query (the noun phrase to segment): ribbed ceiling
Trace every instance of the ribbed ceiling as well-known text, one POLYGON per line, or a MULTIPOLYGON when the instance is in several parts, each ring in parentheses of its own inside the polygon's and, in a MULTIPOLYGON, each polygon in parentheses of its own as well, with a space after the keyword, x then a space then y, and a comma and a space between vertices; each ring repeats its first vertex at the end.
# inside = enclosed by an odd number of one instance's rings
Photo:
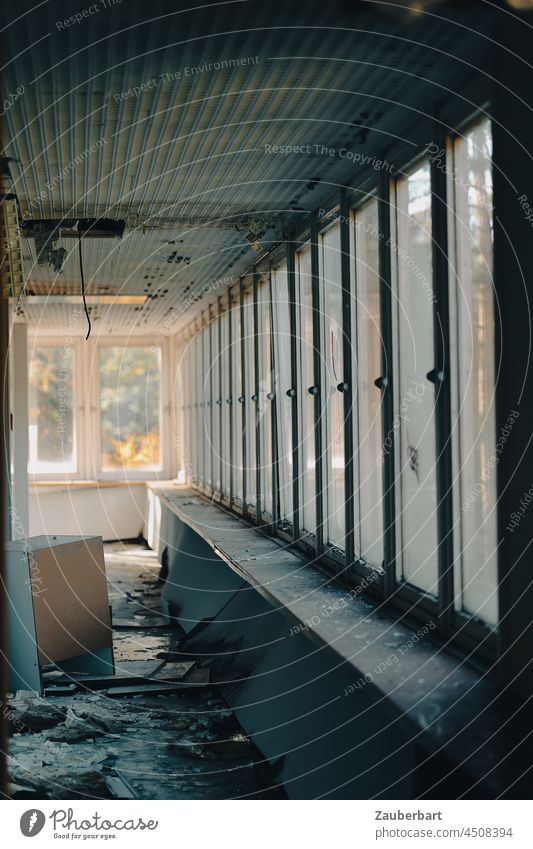
MULTIPOLYGON (((113 218, 127 222, 122 239, 82 239, 87 291, 150 294, 146 306, 99 309, 98 332, 146 333, 159 327, 173 308, 188 316, 207 298, 202 292, 217 279, 235 277, 256 257, 245 238, 252 219, 266 231, 261 241, 265 247, 282 238, 284 225, 297 216, 293 208, 315 209, 361 166, 314 152, 286 156, 265 153, 265 145, 323 145, 382 156, 405 124, 408 114, 433 101, 441 85, 468 79, 472 63, 481 67, 488 48, 482 36, 471 31, 489 27, 489 12, 480 20, 478 3, 459 10, 436 4, 437 13, 414 15, 402 7, 361 2, 307 2, 297 9, 287 2, 225 2, 184 11, 174 3, 101 2, 92 5, 100 9, 67 27, 57 25, 84 7, 61 0, 34 5, 26 0, 4 14, 4 97, 24 85, 24 92, 6 112, 4 129, 5 151, 21 215, 29 219, 113 218), (122 97, 123 91, 145 84, 141 94, 122 97)), ((80 273, 76 239, 60 239, 68 254, 62 273, 37 265, 34 239, 21 239, 27 292, 80 293, 80 273)), ((29 306, 21 299, 21 317, 45 331, 59 334, 67 329, 70 312, 64 305, 29 306)))

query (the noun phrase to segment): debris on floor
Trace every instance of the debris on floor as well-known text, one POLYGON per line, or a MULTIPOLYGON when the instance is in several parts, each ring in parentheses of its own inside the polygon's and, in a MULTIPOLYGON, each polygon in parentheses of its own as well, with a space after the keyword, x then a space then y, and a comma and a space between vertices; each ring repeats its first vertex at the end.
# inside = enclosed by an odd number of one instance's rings
POLYGON ((46 699, 23 691, 11 696, 9 714, 11 733, 9 761, 12 799, 107 799, 111 798, 174 799, 284 798, 285 794, 276 781, 271 768, 244 733, 233 713, 217 694, 216 681, 211 681, 208 665, 199 666, 195 658, 180 652, 181 631, 167 623, 152 627, 161 589, 158 578, 160 568, 155 555, 140 544, 113 543, 105 546, 107 574, 114 623, 134 618, 142 625, 114 631, 115 676, 68 675, 51 670, 45 674, 46 699), (143 607, 147 614, 138 616, 143 607))

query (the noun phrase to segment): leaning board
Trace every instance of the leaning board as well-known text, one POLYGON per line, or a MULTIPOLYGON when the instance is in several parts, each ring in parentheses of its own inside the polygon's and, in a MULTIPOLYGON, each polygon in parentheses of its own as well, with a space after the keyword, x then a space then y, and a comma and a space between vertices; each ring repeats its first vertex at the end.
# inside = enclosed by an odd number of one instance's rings
POLYGON ((39 657, 41 665, 97 651, 112 645, 111 626, 102 541, 100 537, 75 538, 71 537, 35 537, 30 540, 33 556, 30 566, 32 581, 32 589, 39 657))
POLYGON ((89 662, 88 671, 108 672, 107 666, 112 662, 112 635, 102 541, 100 537, 40 536, 7 543, 8 578, 7 583, 9 614, 10 689, 39 689, 40 667, 52 663, 59 663, 75 658, 81 670, 89 662), (80 658, 87 658, 82 664, 80 658))

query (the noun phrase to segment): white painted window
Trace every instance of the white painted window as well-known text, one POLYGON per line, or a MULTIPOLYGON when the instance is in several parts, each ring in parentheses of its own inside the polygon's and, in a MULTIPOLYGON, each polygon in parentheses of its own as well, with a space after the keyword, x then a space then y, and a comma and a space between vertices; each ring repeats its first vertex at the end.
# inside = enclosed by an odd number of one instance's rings
POLYGON ((383 560, 383 505, 382 476, 385 451, 393 449, 392 435, 385 445, 382 433, 382 401, 381 392, 374 383, 382 375, 382 349, 380 295, 378 205, 377 198, 372 198, 352 214, 352 281, 352 371, 353 395, 355 510, 355 549, 371 566, 381 569, 383 560))
POLYGON ((245 425, 245 444, 246 448, 245 467, 245 478, 246 482, 245 499, 247 506, 255 507, 257 499, 257 472, 256 449, 256 405, 254 327, 254 313, 253 292, 251 282, 248 278, 248 283, 243 300, 243 335, 245 356, 244 361, 245 390, 244 395, 245 425))
POLYGON ((161 353, 159 348, 143 346, 113 346, 101 345, 99 351, 100 466, 103 472, 159 470, 162 466, 161 425, 161 353))
POLYGON ((204 392, 204 383, 203 370, 204 366, 203 353, 203 335, 201 331, 195 336, 195 349, 194 356, 195 366, 196 394, 196 405, 195 409, 196 417, 196 436, 197 455, 196 459, 198 482, 202 485, 205 481, 205 458, 204 451, 205 441, 204 418, 203 396, 204 392))
POLYGON ((74 474, 77 470, 76 414, 74 388, 75 382, 76 355, 73 346, 54 344, 47 344, 35 341, 29 345, 29 457, 28 473, 39 475, 74 474))
POLYGON ((258 415, 260 439, 260 468, 262 503, 262 510, 271 517, 273 512, 272 437, 272 403, 273 397, 271 349, 271 311, 270 288, 268 277, 259 276, 257 287, 257 299, 258 325, 257 329, 259 362, 258 415))
POLYGON ((395 183, 391 252, 396 269, 396 286, 393 298, 395 359, 396 363, 394 416, 391 428, 396 449, 397 529, 397 561, 400 578, 430 593, 437 594, 438 567, 435 412, 435 391, 425 376, 434 368, 434 354, 432 260, 431 180, 429 162, 424 161, 395 183))
MULTIPOLYGON (((221 355, 220 334, 220 318, 216 313, 211 323, 211 367, 211 386, 212 394, 211 417, 212 451, 212 485, 214 493, 220 493, 221 489, 221 417, 220 413, 221 403, 221 385, 220 362, 221 355)), ((214 311, 218 310, 218 305, 214 306, 214 311)))
POLYGON ((340 238, 340 226, 336 223, 320 235, 320 247, 319 256, 321 323, 322 334, 321 343, 322 379, 321 393, 323 417, 325 484, 324 512, 326 542, 336 548, 345 549, 345 467, 344 444, 344 395, 338 387, 344 383, 341 261, 340 238))
POLYGON ((301 466, 299 488, 301 505, 300 512, 300 521, 303 531, 314 536, 316 532, 316 472, 314 415, 314 396, 307 391, 314 383, 314 368, 313 359, 314 353, 313 330, 311 247, 309 243, 296 253, 296 267, 298 300, 299 372, 298 392, 300 421, 299 420, 301 466))
POLYGON ((242 368, 241 345, 241 313, 238 290, 233 295, 233 303, 231 309, 231 365, 232 369, 231 382, 232 443, 233 483, 232 499, 238 504, 242 504, 243 496, 243 437, 242 404, 238 401, 242 394, 242 368))
MULTIPOLYGON (((492 181, 492 140, 489 120, 481 120, 462 135, 450 141, 448 148, 449 169, 448 184, 450 256, 451 346, 453 383, 452 388, 452 421, 454 441, 455 523, 455 596, 457 608, 495 625, 498 617, 497 574, 496 478, 499 449, 495 425, 495 326, 493 280, 492 181)), ((508 428, 513 426, 513 411, 508 410, 508 428)))
POLYGON ((221 490, 224 495, 229 496, 230 492, 231 453, 230 436, 231 396, 231 383, 229 337, 229 327, 230 315, 226 310, 221 316, 220 339, 221 390, 220 396, 221 406, 221 490))
POLYGON ((212 483, 212 444, 211 421, 211 409, 212 395, 211 390, 212 368, 210 329, 210 324, 206 324, 201 331, 202 355, 203 361, 201 395, 203 432, 202 436, 203 450, 203 482, 206 488, 210 490, 212 483))
POLYGON ((190 474, 192 479, 195 484, 198 480, 198 419, 197 396, 197 372, 196 349, 196 338, 194 337, 188 344, 187 350, 188 368, 187 372, 188 376, 189 396, 189 440, 188 451, 190 466, 190 474))
POLYGON ((278 457, 279 491, 279 507, 281 520, 293 521, 293 498, 292 483, 293 479, 292 410, 292 399, 286 393, 292 389, 291 358, 290 309, 287 266, 285 262, 272 269, 272 300, 274 335, 274 381, 276 401, 276 415, 277 431, 276 436, 278 457))

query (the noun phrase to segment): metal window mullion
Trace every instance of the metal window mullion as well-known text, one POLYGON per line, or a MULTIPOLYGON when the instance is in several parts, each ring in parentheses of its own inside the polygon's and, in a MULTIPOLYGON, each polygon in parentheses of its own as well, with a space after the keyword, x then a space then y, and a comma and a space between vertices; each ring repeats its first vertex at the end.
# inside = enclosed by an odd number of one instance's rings
MULTIPOLYGON (((392 282, 390 208, 390 183, 387 175, 381 173, 379 182, 378 203, 380 300, 382 348, 381 386, 382 398, 382 445, 393 430, 394 413, 393 358, 392 282)), ((384 597, 390 597, 396 589, 396 545, 395 462, 394 451, 386 451, 384 457, 383 468, 383 508, 384 528, 383 532, 384 554, 384 597)))
POLYGON ((313 213, 311 219, 311 259, 312 293, 313 337, 313 365, 314 385, 319 389, 313 396, 315 451, 315 476, 316 488, 315 492, 316 504, 316 551, 318 556, 322 553, 324 545, 324 504, 322 447, 323 443, 321 407, 322 399, 321 323, 319 260, 318 230, 316 213, 313 213))
MULTIPOLYGON (((448 259, 447 184, 446 174, 439 161, 433 160, 431 164, 433 269, 434 319, 434 362, 433 369, 435 393, 437 511, 438 549, 439 624, 442 635, 448 635, 452 629, 454 611, 453 550, 453 517, 451 407, 449 354, 450 324, 448 281, 449 263, 448 259)), ((434 140, 441 150, 446 148, 445 133, 436 122, 434 140)))
POLYGON ((353 420, 353 397, 352 352, 351 291, 350 223, 349 208, 345 190, 341 190, 340 217, 341 278, 342 292, 343 367, 343 382, 345 386, 343 394, 345 477, 345 566, 348 570, 353 565, 355 554, 355 494, 353 420))

